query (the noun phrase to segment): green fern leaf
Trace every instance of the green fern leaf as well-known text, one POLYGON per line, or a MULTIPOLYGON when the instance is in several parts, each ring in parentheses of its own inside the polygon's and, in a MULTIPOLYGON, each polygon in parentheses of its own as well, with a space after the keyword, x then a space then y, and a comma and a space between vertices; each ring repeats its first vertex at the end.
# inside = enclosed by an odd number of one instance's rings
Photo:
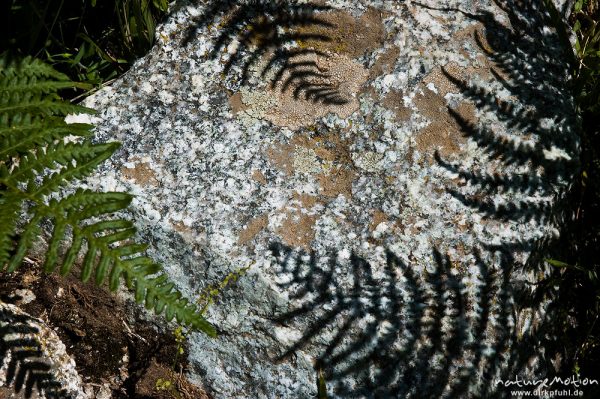
POLYGON ((159 313, 164 312, 168 320, 176 318, 179 323, 201 330, 214 337, 215 329, 203 318, 195 305, 189 303, 162 272, 162 267, 143 254, 148 246, 134 242, 136 230, 131 221, 114 216, 130 204, 132 197, 124 193, 100 193, 79 189, 74 192, 65 192, 65 187, 87 177, 119 147, 119 143, 93 144, 86 137, 90 135, 91 125, 81 124, 68 125, 64 121, 64 115, 74 112, 91 112, 91 110, 61 101, 56 90, 78 86, 40 61, 29 59, 14 61, 0 55, 0 270, 11 272, 17 269, 42 232, 41 224, 52 225, 43 267, 46 272, 52 273, 60 266, 60 273, 64 275, 72 271, 77 261, 81 259, 81 278, 85 283, 93 276, 96 284, 100 285, 108 281, 109 290, 115 291, 122 280, 134 293, 136 301, 159 313), (81 137, 74 142, 65 142, 68 136, 81 137))

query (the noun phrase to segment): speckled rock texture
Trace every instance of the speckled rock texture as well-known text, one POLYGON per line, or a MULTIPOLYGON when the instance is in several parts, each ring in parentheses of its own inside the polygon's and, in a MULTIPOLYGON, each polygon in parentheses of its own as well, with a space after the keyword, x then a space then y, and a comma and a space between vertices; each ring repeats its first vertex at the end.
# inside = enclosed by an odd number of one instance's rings
POLYGON ((31 317, 16 306, 0 301, 0 398, 37 398, 41 397, 87 399, 93 397, 85 391, 82 381, 75 368, 75 361, 67 354, 65 346, 55 332, 41 320, 31 317))
POLYGON ((480 0, 407 2, 336 0, 311 3, 261 1, 178 3, 166 23, 159 27, 156 46, 124 76, 87 99, 85 105, 97 109, 97 141, 121 140, 123 148, 86 184, 100 190, 127 190, 137 195, 133 210, 142 238, 152 244, 151 254, 164 263, 169 274, 186 294, 195 298, 208 284, 217 284, 230 273, 249 266, 247 273, 224 291, 206 315, 220 330, 216 340, 197 333, 191 336, 192 377, 218 398, 308 398, 317 395, 317 372, 322 369, 330 398, 485 397, 509 395, 495 380, 546 375, 553 353, 546 346, 546 304, 520 301, 527 282, 535 282, 545 271, 529 267, 534 249, 556 234, 562 195, 577 164, 578 146, 572 101, 564 86, 567 76, 564 54, 541 1, 480 0))

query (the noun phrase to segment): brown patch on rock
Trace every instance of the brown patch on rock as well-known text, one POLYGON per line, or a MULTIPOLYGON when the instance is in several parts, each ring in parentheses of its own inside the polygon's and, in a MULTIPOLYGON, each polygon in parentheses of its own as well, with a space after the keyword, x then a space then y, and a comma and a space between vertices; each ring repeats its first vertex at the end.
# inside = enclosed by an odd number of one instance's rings
POLYGON ((228 96, 228 100, 231 107, 233 113, 236 114, 249 108, 242 100, 242 96, 240 92, 229 95, 228 96))
POLYGON ((339 166, 332 168, 331 172, 315 175, 320 185, 321 191, 320 193, 325 197, 334 198, 341 194, 348 199, 352 199, 352 184, 355 177, 355 173, 353 169, 350 169, 343 166, 339 166))
POLYGON ((172 225, 175 230, 180 233, 185 234, 193 234, 193 230, 191 227, 187 226, 182 222, 172 222, 172 225))
POLYGON ((124 178, 128 180, 133 180, 137 184, 144 186, 149 185, 154 186, 158 186, 159 184, 155 173, 148 162, 137 163, 133 168, 127 168, 125 167, 120 170, 124 178))
POLYGON ((293 147, 291 150, 289 145, 284 145, 279 147, 270 147, 267 151, 267 155, 270 160, 275 167, 283 172, 287 175, 293 175, 293 147))
POLYGON ((398 121, 406 121, 410 119, 412 112, 408 107, 404 106, 403 95, 402 91, 390 90, 384 98, 382 103, 385 108, 390 110, 394 112, 398 121))
POLYGON ((304 214, 300 211, 293 211, 291 212, 286 212, 286 217, 276 232, 285 244, 292 247, 301 247, 308 250, 312 241, 314 238, 315 233, 313 228, 317 220, 317 216, 312 216, 304 214))
MULTIPOLYGON (((265 88, 256 87, 250 88, 243 87, 239 93, 229 96, 229 101, 234 113, 267 120, 278 126, 286 127, 295 130, 312 124, 317 119, 333 112, 341 118, 347 118, 360 107, 356 98, 370 73, 355 59, 382 47, 386 34, 381 11, 369 7, 359 19, 342 10, 329 11, 317 14, 315 17, 334 26, 331 27, 311 23, 293 30, 294 34, 320 35, 328 37, 329 41, 323 41, 311 39, 298 41, 300 48, 318 50, 321 54, 306 54, 296 55, 287 61, 291 66, 277 77, 275 69, 270 69, 266 79, 272 83, 265 88)), ((257 65, 260 71, 267 66, 272 53, 266 53, 257 65)), ((392 49, 387 57, 397 58, 397 51, 392 49)), ((381 61, 381 68, 388 68, 385 55, 381 61)))
POLYGON ((267 227, 268 223, 268 218, 265 214, 249 221, 246 225, 240 232, 238 236, 238 244, 242 245, 247 243, 253 239, 258 233, 267 227))
POLYGON ((441 67, 437 67, 423 79, 424 86, 432 83, 438 92, 439 96, 444 97, 448 93, 458 93, 462 90, 443 73, 445 70, 449 75, 457 77, 462 76, 468 72, 462 67, 455 63, 451 62, 442 68, 441 67))
POLYGON ((259 170, 258 169, 254 170, 252 175, 252 179, 258 182, 263 185, 267 183, 267 180, 263 173, 259 170))
POLYGON ((471 46, 482 51, 474 56, 463 50, 459 52, 467 59, 473 60, 474 64, 466 67, 461 66, 453 62, 449 63, 443 67, 436 67, 430 74, 425 77, 423 81, 425 85, 432 82, 442 97, 449 93, 458 93, 462 90, 457 84, 451 81, 443 71, 458 80, 465 80, 461 77, 468 76, 478 76, 485 80, 498 79, 494 74, 505 80, 509 80, 509 76, 503 71, 501 67, 489 57, 495 52, 483 32, 484 28, 479 25, 472 25, 455 33, 452 39, 458 42, 469 42, 471 46))
POLYGON ((313 124, 315 120, 333 112, 341 118, 347 118, 359 108, 356 95, 367 79, 369 73, 362 65, 345 55, 331 54, 327 57, 319 56, 315 54, 309 54, 295 57, 293 62, 314 62, 321 75, 315 76, 292 76, 292 73, 298 73, 305 70, 290 69, 285 71, 273 88, 269 87, 260 95, 252 94, 242 95, 242 99, 248 107, 246 111, 249 115, 263 118, 278 126, 287 127, 293 130, 313 124))
MULTIPOLYGON (((421 130, 416 137, 416 145, 418 152, 431 154, 437 149, 443 157, 459 153, 461 144, 466 143, 466 139, 462 133, 460 127, 457 122, 448 111, 446 103, 443 97, 424 87, 423 94, 415 96, 415 103, 421 113, 431 121, 429 125, 421 130)), ((467 103, 461 103, 454 111, 458 113, 462 118, 469 122, 474 122, 475 110, 474 105, 467 103)))
POLYGON ((274 166, 289 175, 299 171, 293 168, 301 167, 301 171, 305 172, 317 179, 320 185, 320 194, 329 198, 334 198, 341 194, 350 199, 352 194, 352 186, 356 173, 347 142, 343 141, 335 131, 326 135, 313 137, 302 135, 297 135, 288 143, 275 148, 268 149, 267 154, 274 166), (307 153, 312 154, 315 165, 302 165, 299 153, 307 153))
POLYGON ((311 209, 318 204, 320 204, 320 202, 317 196, 315 196, 303 193, 299 193, 295 192, 293 195, 293 200, 298 202, 301 206, 303 208, 306 210, 310 210, 311 209))
POLYGON ((386 49, 383 53, 379 55, 372 67, 370 69, 370 73, 369 77, 372 78, 391 73, 393 70, 397 60, 400 54, 400 46, 393 46, 386 49))
MULTIPOLYGON (((381 102, 384 108, 394 112, 396 121, 401 122, 409 120, 412 113, 412 110, 404 105, 403 92, 392 89, 385 95, 383 96, 379 93, 371 86, 367 85, 361 93, 369 96, 371 100, 381 102)), ((373 116, 368 113, 365 117, 366 122, 370 123, 373 122, 373 116)))
POLYGON ((314 213, 314 208, 322 203, 318 196, 295 192, 293 196, 290 204, 285 212, 285 216, 280 227, 276 231, 284 243, 293 247, 301 247, 305 249, 309 249, 315 233, 313 228, 318 218, 314 213))
POLYGON ((382 46, 385 38, 385 28, 383 24, 383 20, 386 16, 381 11, 374 8, 368 8, 359 19, 355 18, 350 14, 342 10, 334 10, 318 14, 318 18, 323 21, 333 25, 333 27, 322 26, 314 24, 311 24, 298 30, 299 33, 310 34, 321 34, 331 39, 325 42, 324 41, 312 40, 300 41, 301 47, 311 47, 322 51, 327 50, 337 53, 342 53, 347 54, 353 58, 358 58, 382 46))
POLYGON ((372 221, 368 229, 372 232, 376 229, 378 225, 384 222, 387 222, 388 220, 387 214, 380 210, 375 210, 373 213, 372 221))

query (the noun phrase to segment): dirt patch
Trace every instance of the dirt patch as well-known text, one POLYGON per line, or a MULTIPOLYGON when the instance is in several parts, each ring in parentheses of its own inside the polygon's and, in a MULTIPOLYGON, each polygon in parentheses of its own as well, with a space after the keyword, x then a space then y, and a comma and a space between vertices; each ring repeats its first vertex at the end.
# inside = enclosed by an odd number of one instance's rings
POLYGON ((185 372, 187 353, 182 355, 175 361, 178 346, 173 334, 161 333, 155 323, 143 321, 138 317, 142 309, 134 306, 129 308, 105 289, 83 283, 73 274, 65 277, 44 274, 38 265, 23 265, 17 272, 10 274, 0 273, 0 299, 8 303, 15 303, 32 316, 41 319, 54 329, 66 347, 67 352, 75 361, 77 370, 84 382, 96 387, 111 390, 111 398, 166 398, 163 392, 150 389, 150 385, 155 384, 158 377, 164 380, 173 379, 172 368, 175 363, 177 368, 185 372), (35 296, 35 300, 24 304, 12 294, 18 289, 31 291, 35 296), (146 381, 143 393, 139 389, 140 381, 146 381), (150 368, 154 364, 160 366, 158 370, 150 368))
POLYGON ((144 398, 179 399, 209 399, 209 397, 205 392, 190 384, 181 371, 177 374, 171 369, 153 359, 150 364, 145 373, 138 381, 136 385, 136 392, 144 398))

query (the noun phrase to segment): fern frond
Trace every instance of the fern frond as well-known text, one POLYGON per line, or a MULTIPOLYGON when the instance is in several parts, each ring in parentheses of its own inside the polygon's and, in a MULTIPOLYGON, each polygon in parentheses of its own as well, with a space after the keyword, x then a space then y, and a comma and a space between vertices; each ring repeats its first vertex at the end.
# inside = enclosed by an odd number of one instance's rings
POLYGON ((0 271, 10 258, 10 252, 13 246, 13 242, 12 235, 16 226, 16 222, 21 208, 19 199, 13 194, 3 190, 0 186, 0 271))
POLYGON ((42 147, 62 138, 70 135, 84 137, 90 134, 91 125, 87 124, 72 124, 66 125, 63 118, 49 117, 32 119, 28 117, 11 125, 3 124, 0 120, 0 161, 6 160, 11 154, 22 153, 29 149, 37 147, 42 147))
POLYGON ((80 85, 69 80, 67 76, 56 71, 51 67, 36 59, 26 58, 22 60, 11 60, 5 55, 0 55, 0 162, 5 162, 12 157, 19 156, 25 152, 37 149, 50 144, 57 140, 70 136, 84 136, 89 135, 91 126, 86 124, 66 124, 63 117, 70 113, 93 113, 92 109, 62 101, 56 91, 61 89, 79 87, 80 85))
POLYGON ((179 323, 201 330, 212 336, 216 335, 214 328, 204 319, 195 305, 188 302, 162 272, 162 267, 143 254, 148 246, 134 242, 136 230, 131 221, 113 216, 130 205, 132 197, 124 193, 100 193, 79 189, 69 194, 61 191, 67 183, 73 183, 90 175, 99 164, 109 158, 120 145, 116 143, 94 144, 84 138, 90 134, 91 124, 66 125, 63 117, 70 112, 86 112, 90 110, 61 101, 55 90, 75 86, 64 76, 36 60, 8 62, 0 56, 0 270, 11 272, 17 269, 42 232, 42 226, 52 225, 43 267, 46 272, 52 273, 60 266, 60 273, 64 275, 72 271, 78 259, 83 259, 81 266, 81 278, 84 282, 93 277, 96 284, 101 285, 108 281, 109 290, 116 291, 122 279, 135 294, 135 300, 158 313, 164 313, 169 320, 176 318, 179 323), (65 143, 65 138, 71 135, 84 137, 77 142, 65 143), (15 223, 19 215, 25 215, 21 223, 15 223))

